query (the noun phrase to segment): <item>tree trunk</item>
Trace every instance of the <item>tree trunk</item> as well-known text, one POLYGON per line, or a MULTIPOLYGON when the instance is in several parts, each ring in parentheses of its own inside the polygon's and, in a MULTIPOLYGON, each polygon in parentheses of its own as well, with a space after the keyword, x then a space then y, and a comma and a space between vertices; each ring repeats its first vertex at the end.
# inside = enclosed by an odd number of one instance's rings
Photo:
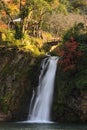
POLYGON ((2 41, 2 32, 0 32, 0 44, 2 41))

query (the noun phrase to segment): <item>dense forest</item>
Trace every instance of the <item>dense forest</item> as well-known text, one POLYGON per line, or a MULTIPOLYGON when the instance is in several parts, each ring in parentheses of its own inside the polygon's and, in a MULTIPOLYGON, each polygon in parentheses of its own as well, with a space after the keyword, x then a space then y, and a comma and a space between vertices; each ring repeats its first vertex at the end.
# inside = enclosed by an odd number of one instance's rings
POLYGON ((55 87, 52 111, 52 118, 54 121, 67 122, 86 122, 87 120, 87 60, 87 0, 0 0, 0 121, 12 121, 23 120, 27 118, 28 110, 33 88, 38 84, 38 78, 40 64, 43 58, 48 54, 55 56, 59 56, 60 58, 58 62, 58 65, 55 82, 55 87))

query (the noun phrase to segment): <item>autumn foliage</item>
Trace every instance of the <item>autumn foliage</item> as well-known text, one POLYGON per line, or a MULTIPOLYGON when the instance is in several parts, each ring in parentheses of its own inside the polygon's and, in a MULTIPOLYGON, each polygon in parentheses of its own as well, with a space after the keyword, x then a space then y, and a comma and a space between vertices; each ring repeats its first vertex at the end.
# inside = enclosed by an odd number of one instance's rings
POLYGON ((72 38, 71 37, 70 41, 66 42, 64 45, 64 46, 58 48, 58 55, 61 57, 58 63, 59 63, 59 66, 60 64, 63 70, 63 72, 72 71, 76 69, 77 65, 78 62, 83 55, 83 52, 82 52, 78 49, 79 43, 78 43, 72 38))
POLYGON ((6 11, 5 10, 1 10, 1 14, 3 18, 4 17, 6 16, 6 11))

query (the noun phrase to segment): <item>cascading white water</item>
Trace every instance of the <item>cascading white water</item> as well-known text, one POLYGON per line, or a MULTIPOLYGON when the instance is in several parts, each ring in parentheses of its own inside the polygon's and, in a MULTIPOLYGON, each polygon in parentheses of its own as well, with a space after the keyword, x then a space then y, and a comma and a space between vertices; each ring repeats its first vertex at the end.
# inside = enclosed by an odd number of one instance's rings
POLYGON ((55 76, 57 66, 57 62, 59 58, 55 56, 50 56, 46 58, 45 58, 42 63, 41 66, 41 70, 42 68, 39 78, 39 83, 37 89, 37 90, 35 93, 33 90, 33 95, 31 101, 29 113, 28 120, 30 122, 42 122, 40 123, 49 122, 50 120, 50 113, 52 101, 53 95, 54 86, 55 76), (35 100, 34 104, 33 105, 34 98, 35 100))

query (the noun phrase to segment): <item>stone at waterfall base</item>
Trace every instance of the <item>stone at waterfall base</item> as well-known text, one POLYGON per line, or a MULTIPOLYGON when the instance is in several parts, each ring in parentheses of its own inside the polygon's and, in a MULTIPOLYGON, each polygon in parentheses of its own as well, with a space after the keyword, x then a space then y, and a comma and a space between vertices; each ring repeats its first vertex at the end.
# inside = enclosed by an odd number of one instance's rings
POLYGON ((1 113, 0 114, 0 122, 3 121, 11 121, 12 117, 10 110, 7 114, 1 113))

